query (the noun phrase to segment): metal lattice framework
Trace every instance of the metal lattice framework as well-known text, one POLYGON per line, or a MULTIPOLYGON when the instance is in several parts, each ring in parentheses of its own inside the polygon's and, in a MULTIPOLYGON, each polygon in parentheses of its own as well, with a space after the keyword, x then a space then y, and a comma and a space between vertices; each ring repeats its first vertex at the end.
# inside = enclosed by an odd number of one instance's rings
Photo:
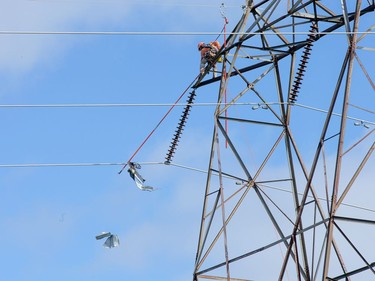
POLYGON ((193 280, 375 280, 375 249, 372 242, 375 232, 375 215, 371 209, 374 196, 374 159, 370 157, 374 149, 374 119, 375 87, 371 77, 375 58, 367 59, 372 53, 360 44, 371 43, 374 48, 374 1, 262 0, 248 0, 242 17, 226 41, 220 53, 223 58, 222 71, 216 78, 209 78, 210 65, 192 88, 197 91, 204 86, 220 84, 217 108, 214 115, 214 130, 193 280), (250 106, 233 106, 240 103, 250 106))

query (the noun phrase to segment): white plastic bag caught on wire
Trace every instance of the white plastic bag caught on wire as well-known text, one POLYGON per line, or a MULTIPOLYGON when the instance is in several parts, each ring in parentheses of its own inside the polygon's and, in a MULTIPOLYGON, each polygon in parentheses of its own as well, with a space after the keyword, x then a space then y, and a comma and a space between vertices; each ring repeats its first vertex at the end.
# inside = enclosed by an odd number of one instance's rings
POLYGON ((137 169, 140 169, 141 167, 138 163, 130 162, 129 163, 129 167, 128 171, 130 176, 135 182, 136 185, 140 190, 145 191, 151 191, 149 192, 156 190, 156 189, 150 186, 148 186, 144 185, 145 179, 138 173, 137 169))

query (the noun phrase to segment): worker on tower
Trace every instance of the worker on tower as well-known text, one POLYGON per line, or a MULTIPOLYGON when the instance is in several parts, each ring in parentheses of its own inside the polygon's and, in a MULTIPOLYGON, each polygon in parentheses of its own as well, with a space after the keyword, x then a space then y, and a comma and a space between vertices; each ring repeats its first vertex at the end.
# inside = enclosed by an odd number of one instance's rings
MULTIPOLYGON (((198 49, 201 53, 200 69, 200 73, 203 74, 207 63, 209 64, 213 62, 213 60, 216 56, 218 53, 221 46, 220 45, 218 41, 214 41, 207 44, 201 41, 198 45, 198 49)), ((215 79, 216 75, 216 64, 214 64, 213 67, 213 76, 215 79)))

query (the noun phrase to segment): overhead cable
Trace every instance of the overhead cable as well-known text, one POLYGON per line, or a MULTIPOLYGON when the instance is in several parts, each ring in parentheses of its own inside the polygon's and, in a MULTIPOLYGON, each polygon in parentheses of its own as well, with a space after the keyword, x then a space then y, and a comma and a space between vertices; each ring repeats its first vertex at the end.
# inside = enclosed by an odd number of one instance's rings
MULTIPOLYGON (((127 163, 113 162, 108 163, 60 163, 38 164, 37 163, 31 164, 0 164, 0 168, 30 168, 51 167, 68 167, 101 166, 121 166, 127 163)), ((162 165, 173 166, 184 169, 202 173, 207 173, 207 171, 205 170, 179 164, 171 163, 165 164, 165 162, 138 162, 139 164, 144 165, 162 165)), ((291 193, 291 191, 286 189, 276 187, 259 183, 258 185, 266 188, 273 189, 279 191, 291 193)), ((350 207, 359 209, 372 212, 375 212, 375 210, 354 205, 345 203, 342 204, 350 207)), ((233 177, 227 176, 223 176, 225 177, 234 179, 233 177)), ((322 198, 318 198, 321 200, 327 200, 322 198)))
MULTIPOLYGON (((61 108, 70 107, 154 107, 185 106, 190 103, 179 103, 175 104, 171 103, 111 103, 107 104, 0 104, 0 108, 50 108, 48 107, 54 108, 63 107, 61 108)), ((195 103, 190 106, 215 106, 221 105, 218 103, 195 103)), ((259 103, 252 103, 247 102, 243 103, 235 103, 232 105, 256 105, 259 103)), ((275 103, 270 103, 273 104, 275 103)), ((276 103, 279 104, 281 103, 276 103)))
MULTIPOLYGON (((0 35, 127 35, 127 36, 131 35, 152 36, 150 35, 163 36, 176 36, 183 35, 181 36, 204 35, 220 35, 222 32, 214 32, 180 31, 21 31, 1 30, 0 35)), ((308 35, 310 31, 302 32, 284 32, 280 31, 280 32, 239 32, 228 32, 227 35, 260 35, 264 36, 269 35, 274 35, 278 36, 283 35, 308 35)), ((338 32, 317 32, 316 35, 338 35, 371 34, 371 35, 375 34, 375 31, 366 31, 348 32, 344 31, 342 32, 336 31, 338 32)))

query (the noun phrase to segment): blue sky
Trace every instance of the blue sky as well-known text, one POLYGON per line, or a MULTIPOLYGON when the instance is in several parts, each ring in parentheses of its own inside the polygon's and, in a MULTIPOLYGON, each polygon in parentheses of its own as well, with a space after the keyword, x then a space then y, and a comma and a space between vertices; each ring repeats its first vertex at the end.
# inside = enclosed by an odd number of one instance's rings
MULTIPOLYGON (((149 184, 159 189, 151 193, 139 191, 125 171, 119 176, 120 165, 38 167, 0 167, 0 226, 3 238, 0 259, 1 268, 0 279, 9 281, 86 280, 159 280, 176 281, 191 280, 195 258, 206 175, 196 171, 158 164, 146 164, 163 161, 183 107, 176 107, 135 157, 134 161, 145 162, 140 171, 149 184), (119 248, 105 249, 94 237, 103 231, 111 231, 119 236, 121 244, 119 248)), ((173 104, 195 78, 199 69, 199 54, 196 48, 198 42, 215 40, 215 35, 8 35, 0 34, 0 105, 134 104, 173 104)), ((129 159, 167 111, 170 106, 91 106, 67 107, 0 107, 1 128, 0 151, 2 165, 38 164, 123 163, 129 159)), ((74 31, 78 32, 115 31, 154 32, 221 32, 224 23, 220 11, 221 1, 199 1, 55 0, 0 0, 0 31, 74 31)), ((207 169, 213 123, 213 107, 198 106, 193 109, 175 158, 177 163, 198 169, 207 169)), ((321 62, 329 57, 330 62, 336 62, 336 41, 325 40, 317 51, 317 58, 310 68, 326 78, 338 74, 320 69, 321 62)), ((227 30, 232 30, 242 13, 242 1, 226 1, 226 15, 229 20, 227 30)), ((197 102, 216 102, 218 89, 216 84, 200 89, 197 102)), ((374 73, 374 64, 369 64, 375 53, 362 51, 365 65, 370 73, 374 73)), ((305 131, 295 135, 307 155, 314 152, 304 140, 305 131)), ((314 77, 306 82, 307 96, 316 94, 314 77)), ((313 98, 300 101, 315 107, 327 104, 313 98)), ((353 201, 372 207, 368 199, 357 198, 354 193, 353 201)), ((355 89, 371 92, 371 86, 361 84, 354 84, 355 89)), ((374 48, 374 36, 364 39, 364 45, 374 48)), ((248 132, 240 137, 253 142, 252 132, 248 132)), ((246 148, 249 155, 257 155, 257 148, 246 148)), ((306 118, 313 130, 319 130, 313 120, 306 118)), ((373 114, 363 114, 364 119, 373 122, 373 114)), ((372 94, 367 108, 374 110, 372 94)), ((367 132, 365 128, 360 128, 362 137, 367 132)), ((274 171, 280 168, 276 160, 274 171)), ((301 119, 296 118, 295 123, 300 125, 301 119)), ((318 81, 325 84, 328 78, 318 81)), ((259 139, 255 144, 262 145, 259 139)))
MULTIPOLYGON (((121 166, 86 167, 4 168, 0 170, 1 200, 0 223, 4 239, 1 257, 1 280, 175 280, 191 280, 197 241, 205 175, 188 171, 183 173, 190 180, 174 175, 181 171, 173 167, 143 166, 142 171, 148 183, 160 189, 156 192, 148 193, 139 191, 126 172, 118 175, 121 166), (94 237, 103 231, 111 231, 119 236, 121 244, 120 248, 106 249, 94 237)), ((195 48, 199 41, 212 40, 214 36, 101 36, 79 35, 1 35, 0 74, 0 104, 130 104, 173 103, 197 75, 199 67, 199 54, 195 48)), ((1 164, 54 163, 125 163, 170 107, 2 108, 0 114, 3 121, 1 144, 1 164)), ((1 31, 66 31, 203 32, 220 32, 223 26, 219 1, 190 1, 178 3, 174 1, 97 1, 1 0, 0 27, 1 31)), ((134 159, 138 161, 163 161, 182 108, 178 106, 134 159)), ((212 125, 208 119, 206 126, 193 128, 183 142, 200 148, 195 151, 181 150, 181 156, 191 160, 209 150, 209 139, 198 140, 194 136, 203 134, 209 136, 212 125)), ((232 28, 241 13, 242 1, 232 1, 226 12, 232 28)), ((206 168, 206 159, 199 157, 193 167, 206 168)), ((194 114, 205 113, 204 109, 197 108, 194 114)), ((207 100, 218 95, 215 90, 207 100)))

